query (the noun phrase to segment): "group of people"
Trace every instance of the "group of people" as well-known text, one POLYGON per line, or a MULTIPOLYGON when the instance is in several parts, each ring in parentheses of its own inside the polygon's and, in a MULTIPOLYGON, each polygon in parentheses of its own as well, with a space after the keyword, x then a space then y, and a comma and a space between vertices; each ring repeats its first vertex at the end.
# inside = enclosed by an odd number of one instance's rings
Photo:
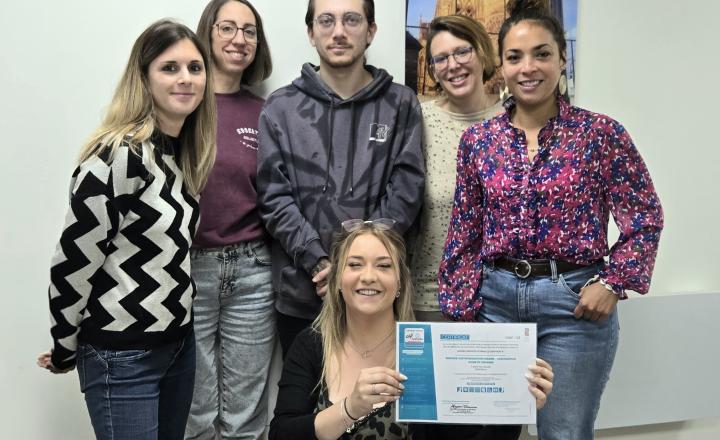
POLYGON ((540 439, 589 439, 618 343, 617 302, 630 290, 647 293, 663 222, 662 209, 643 161, 623 126, 609 117, 572 106, 557 92, 566 54, 563 29, 540 1, 512 1, 498 37, 499 67, 492 40, 481 24, 466 16, 440 16, 430 22, 425 50, 429 70, 441 96, 420 105, 413 90, 395 83, 386 71, 367 64, 365 54, 377 31, 374 0, 309 0, 305 20, 309 39, 319 55, 319 65, 303 64, 299 78, 262 100, 247 88, 268 78, 272 70, 270 50, 259 13, 248 0, 210 0, 195 32, 171 20, 157 21, 138 38, 103 123, 85 144, 71 182, 70 208, 52 264, 49 294, 54 348, 38 357, 38 365, 58 374, 77 369, 95 434, 100 439, 174 439, 261 438, 266 427, 268 373, 276 337, 280 341, 284 361, 270 439, 405 438, 517 439, 520 426, 409 425, 394 421, 394 408, 407 378, 395 366, 395 323, 401 321, 537 322, 539 360, 528 368, 528 391, 537 401, 540 439), (485 92, 484 84, 499 68, 511 97, 503 101, 485 92), (610 213, 621 231, 618 241, 609 249, 607 232, 610 213))

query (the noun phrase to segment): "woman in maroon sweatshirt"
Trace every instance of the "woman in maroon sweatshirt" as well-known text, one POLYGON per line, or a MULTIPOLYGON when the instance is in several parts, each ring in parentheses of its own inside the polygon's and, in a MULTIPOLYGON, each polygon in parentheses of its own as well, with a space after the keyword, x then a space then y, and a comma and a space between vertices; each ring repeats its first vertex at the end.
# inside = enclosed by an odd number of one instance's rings
POLYGON ((194 306, 197 347, 197 367, 193 401, 185 438, 214 438, 218 428, 222 438, 259 438, 265 428, 267 407, 266 384, 275 336, 274 305, 271 283, 269 251, 266 246, 266 236, 257 211, 256 183, 257 123, 263 100, 250 92, 246 87, 259 82, 270 76, 272 66, 268 44, 264 34, 262 20, 255 8, 245 0, 213 0, 206 7, 200 19, 197 32, 199 37, 208 47, 216 73, 214 79, 217 107, 217 152, 216 161, 200 201, 201 220, 191 251, 192 276, 198 286, 194 306))

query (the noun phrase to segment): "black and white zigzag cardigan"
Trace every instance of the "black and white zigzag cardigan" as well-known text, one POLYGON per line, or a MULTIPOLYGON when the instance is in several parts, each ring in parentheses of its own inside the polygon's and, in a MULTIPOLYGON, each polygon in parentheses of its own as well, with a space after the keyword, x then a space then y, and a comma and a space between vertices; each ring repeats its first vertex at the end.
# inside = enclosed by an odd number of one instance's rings
POLYGON ((183 338, 192 326, 192 303, 196 289, 190 277, 189 247, 197 225, 199 213, 197 200, 187 190, 173 153, 179 148, 179 141, 163 136, 155 136, 143 144, 141 154, 135 154, 126 146, 120 147, 110 159, 108 150, 83 162, 73 173, 69 208, 64 229, 52 261, 49 296, 54 346, 52 361, 55 367, 63 369, 74 365, 78 341, 112 349, 146 349, 183 338))

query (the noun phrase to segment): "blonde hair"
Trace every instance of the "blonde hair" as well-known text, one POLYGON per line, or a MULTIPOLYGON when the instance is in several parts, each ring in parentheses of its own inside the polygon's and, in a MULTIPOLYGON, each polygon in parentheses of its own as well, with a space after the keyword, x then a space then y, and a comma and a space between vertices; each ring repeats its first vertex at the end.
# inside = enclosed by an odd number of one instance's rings
MULTIPOLYGON (((135 154, 140 155, 142 143, 150 138, 157 128, 153 99, 148 84, 148 68, 152 61, 168 48, 181 40, 188 39, 193 43, 202 56, 206 73, 206 84, 202 101, 195 110, 186 118, 179 136, 181 145, 179 156, 179 166, 183 173, 186 186, 193 195, 198 195, 206 183, 215 159, 216 130, 215 101, 212 86, 212 67, 206 50, 194 33, 187 27, 171 20, 165 19, 152 24, 135 40, 126 68, 113 96, 104 120, 81 149, 79 156, 79 163, 110 148, 110 158, 122 145, 127 145, 135 154)), ((147 159, 152 161, 153 157, 147 159)))
POLYGON ((393 303, 394 316, 396 321, 415 321, 412 305, 412 299, 413 287, 406 256, 406 250, 403 238, 393 230, 381 230, 371 225, 364 225, 349 233, 342 233, 336 240, 332 248, 331 257, 332 269, 328 277, 328 291, 324 298, 320 313, 312 325, 312 329, 321 334, 323 349, 323 365, 321 377, 318 386, 322 386, 328 377, 328 372, 332 361, 338 362, 338 373, 341 367, 340 354, 343 350, 343 343, 347 334, 347 325, 346 306, 341 293, 341 280, 347 261, 350 248, 355 239, 362 235, 369 234, 375 236, 385 247, 397 272, 398 280, 399 297, 393 303))

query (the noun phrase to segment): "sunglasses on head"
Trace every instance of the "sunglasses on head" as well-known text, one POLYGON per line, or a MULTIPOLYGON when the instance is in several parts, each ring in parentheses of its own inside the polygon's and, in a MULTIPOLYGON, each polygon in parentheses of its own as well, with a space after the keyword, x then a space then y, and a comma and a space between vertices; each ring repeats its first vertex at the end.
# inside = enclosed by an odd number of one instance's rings
POLYGON ((380 230, 388 230, 392 229, 396 222, 395 220, 387 218, 379 218, 372 220, 354 219, 346 220, 341 223, 342 228, 347 232, 352 232, 361 228, 362 227, 369 227, 374 228, 380 230))

